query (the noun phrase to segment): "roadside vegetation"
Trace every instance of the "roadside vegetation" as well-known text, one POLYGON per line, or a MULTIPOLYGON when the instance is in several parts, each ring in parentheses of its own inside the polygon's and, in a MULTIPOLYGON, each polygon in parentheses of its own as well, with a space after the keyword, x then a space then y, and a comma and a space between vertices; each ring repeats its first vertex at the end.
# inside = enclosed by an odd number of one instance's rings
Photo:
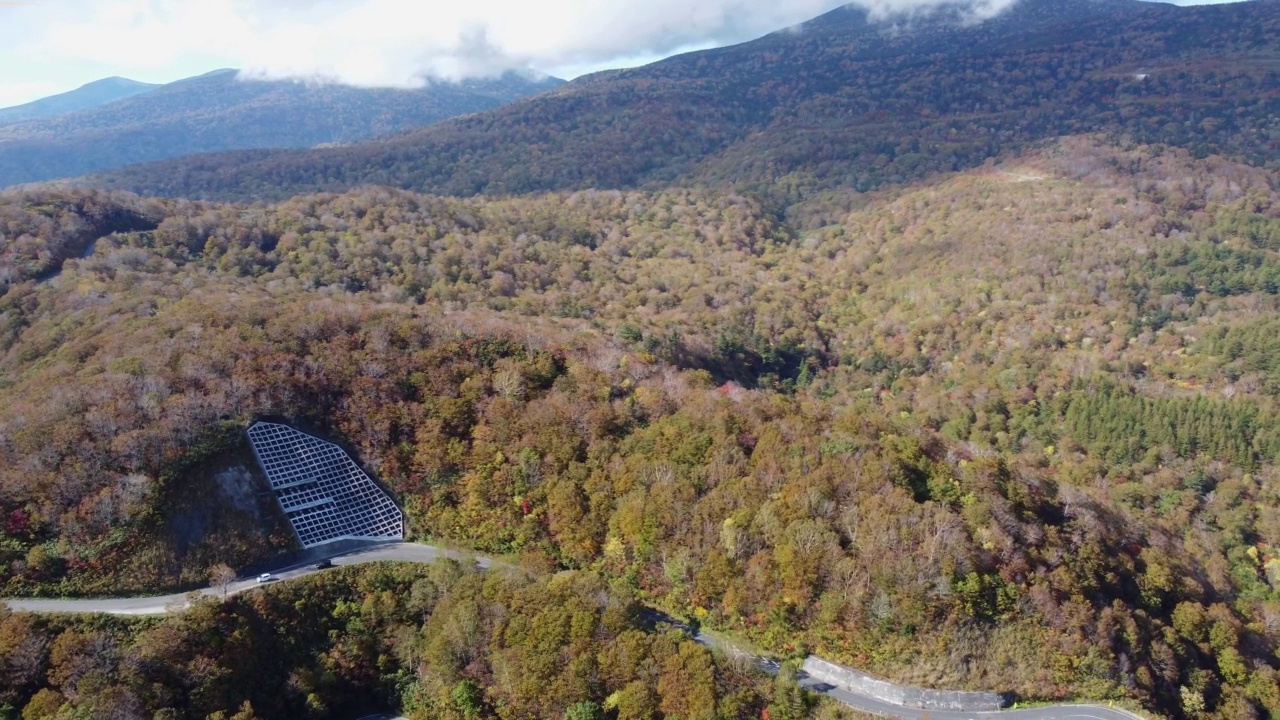
MULTIPOLYGON (((606 716, 635 720, 664 716, 697 719, 758 717, 773 701, 775 683, 714 656, 678 631, 649 630, 637 622, 637 606, 627 589, 614 590, 593 575, 569 572, 536 580, 521 572, 477 572, 447 560, 429 566, 382 564, 335 570, 220 600, 202 600, 181 615, 138 619, 0 614, 0 716, 36 720, 47 718, 163 718, 167 720, 254 720, 258 718, 350 718, 377 708, 398 710, 413 720, 466 720, 474 718, 603 720, 606 716)), ((773 717, 796 718, 785 704, 774 708, 773 717)))

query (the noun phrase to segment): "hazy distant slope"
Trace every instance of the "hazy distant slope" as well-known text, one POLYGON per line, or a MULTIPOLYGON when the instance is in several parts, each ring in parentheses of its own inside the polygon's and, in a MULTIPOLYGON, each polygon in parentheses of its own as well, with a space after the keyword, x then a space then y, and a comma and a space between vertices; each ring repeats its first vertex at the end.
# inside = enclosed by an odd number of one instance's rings
POLYGON ((488 109, 561 84, 556 78, 531 79, 513 72, 497 79, 454 84, 441 82, 419 90, 375 89, 284 81, 241 81, 236 71, 226 70, 169 84, 151 92, 84 111, 0 127, 0 186, 71 176, 142 162, 160 160, 194 153, 257 148, 300 148, 329 143, 347 143, 488 109))
POLYGON ((44 98, 21 105, 0 109, 0 124, 5 124, 26 121, 89 109, 156 89, 159 85, 140 82, 120 77, 111 77, 86 84, 74 90, 44 98))
POLYGON ((677 180, 719 183, 793 196, 815 188, 841 186, 864 189, 982 163, 984 159, 1029 142, 1084 131, 1101 131, 1192 148, 1196 153, 1222 152, 1257 163, 1274 162, 1280 134, 1280 61, 1274 54, 1274 39, 1280 35, 1280 4, 1271 0, 1185 8, 1133 0, 1024 0, 996 20, 974 25, 942 14, 893 25, 870 23, 864 10, 843 8, 806 24, 743 45, 679 56, 640 69, 593 75, 526 102, 353 147, 304 152, 210 156, 124 170, 91 180, 92 184, 147 193, 212 198, 274 197, 374 183, 445 194, 504 193, 595 187, 655 186, 677 180))

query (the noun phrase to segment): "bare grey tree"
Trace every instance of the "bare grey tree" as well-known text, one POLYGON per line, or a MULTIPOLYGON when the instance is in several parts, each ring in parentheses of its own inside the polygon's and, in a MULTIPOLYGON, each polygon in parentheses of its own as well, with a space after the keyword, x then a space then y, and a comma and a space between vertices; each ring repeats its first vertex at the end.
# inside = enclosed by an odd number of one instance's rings
POLYGON ((224 599, 228 594, 230 586, 234 583, 237 577, 235 570, 225 563, 219 563, 210 569, 210 580, 212 587, 220 590, 224 599))

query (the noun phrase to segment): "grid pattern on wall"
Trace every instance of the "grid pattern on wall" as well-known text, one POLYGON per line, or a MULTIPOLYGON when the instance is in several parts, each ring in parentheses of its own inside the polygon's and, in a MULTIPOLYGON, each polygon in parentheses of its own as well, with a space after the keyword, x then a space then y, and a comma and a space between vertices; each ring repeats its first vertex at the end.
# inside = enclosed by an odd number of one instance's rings
POLYGON ((247 431, 257 460, 267 476, 278 500, 303 546, 309 548, 331 542, 350 539, 389 540, 403 538, 403 515, 389 496, 338 446, 281 424, 257 422, 247 431))

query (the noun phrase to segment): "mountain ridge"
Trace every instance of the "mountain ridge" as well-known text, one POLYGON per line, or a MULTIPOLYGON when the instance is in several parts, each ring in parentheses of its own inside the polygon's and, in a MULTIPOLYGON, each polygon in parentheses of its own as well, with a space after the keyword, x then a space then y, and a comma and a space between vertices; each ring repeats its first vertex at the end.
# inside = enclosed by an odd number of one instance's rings
POLYGON ((495 78, 463 83, 434 83, 417 90, 365 88, 303 81, 243 79, 238 70, 222 69, 158 87, 142 94, 74 112, 0 126, 0 186, 56 179, 137 163, 218 150, 316 146, 324 144, 343 144, 497 107, 518 98, 556 87, 564 81, 549 77, 538 78, 514 72, 495 78))
POLYGON ((126 169, 81 181, 89 186, 210 199, 276 198, 304 192, 335 191, 370 183, 446 195, 509 194, 567 189, 653 187, 672 182, 729 183, 752 192, 775 187, 788 176, 809 191, 838 185, 862 190, 979 164, 989 157, 1045 139, 1082 132, 1109 132, 1267 163, 1280 104, 1274 91, 1280 66, 1267 48, 1280 29, 1280 4, 1264 0, 1226 5, 1183 7, 1120 0, 1024 1, 1002 16, 978 25, 943 15, 914 20, 911 32, 865 21, 865 11, 841 9, 810 22, 810 32, 781 31, 740 45, 680 55, 644 67, 594 75, 500 109, 336 150, 200 157, 126 169), (1141 67, 1185 64, 1140 82, 1141 67), (1263 131, 1257 136, 1238 130, 1256 119, 1263 131), (1208 115, 1222 119, 1212 132, 1200 125, 1208 115))

